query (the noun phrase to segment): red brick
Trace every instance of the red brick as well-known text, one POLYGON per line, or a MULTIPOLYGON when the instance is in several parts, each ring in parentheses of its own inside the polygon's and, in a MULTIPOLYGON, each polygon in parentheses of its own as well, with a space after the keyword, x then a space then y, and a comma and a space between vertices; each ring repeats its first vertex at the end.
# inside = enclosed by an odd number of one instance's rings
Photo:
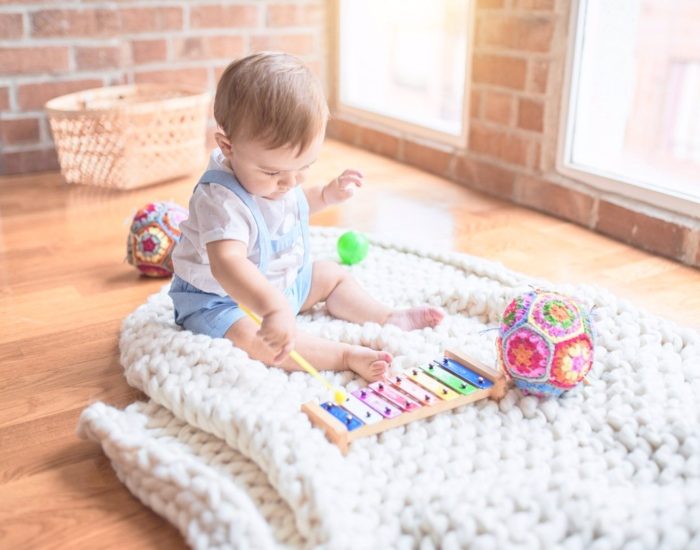
POLYGON ((537 169, 541 169, 541 164, 542 158, 541 160, 542 147, 540 141, 536 141, 532 144, 530 161, 528 164, 529 167, 537 169))
POLYGON ((79 70, 88 70, 116 68, 124 65, 123 51, 121 46, 113 46, 109 47, 76 47, 75 52, 76 63, 79 70))
POLYGON ((119 31, 119 18, 117 13, 113 10, 95 8, 86 10, 52 9, 43 10, 31 13, 31 35, 37 37, 68 37, 72 38, 79 37, 108 36, 116 35, 119 31))
POLYGON ((483 115, 484 119, 501 124, 508 125, 512 124, 514 109, 514 98, 511 94, 492 91, 483 91, 483 115))
POLYGON ((7 120, 0 121, 0 142, 9 145, 13 145, 31 143, 37 143, 40 137, 39 128, 39 119, 35 117, 33 118, 27 118, 7 120))
POLYGON ((341 119, 332 118, 329 120, 327 132, 328 137, 350 144, 356 145, 358 140, 359 127, 355 124, 341 119))
POLYGON ((358 132, 357 144, 358 146, 376 153, 393 158, 398 158, 400 143, 400 138, 394 135, 384 132, 365 127, 359 127, 358 132))
POLYGON ((291 4, 272 4, 267 7, 267 14, 266 21, 268 27, 308 26, 317 26, 323 23, 323 13, 322 6, 318 4, 309 4, 305 5, 291 4))
POLYGON ((458 158, 456 165, 455 176, 458 181, 466 182, 470 187, 502 198, 511 199, 513 195, 515 176, 514 172, 497 166, 462 156, 458 158))
POLYGON ((161 7, 135 8, 123 9, 119 11, 121 22, 121 31, 127 33, 152 32, 158 31, 179 30, 183 28, 183 16, 182 9, 178 7, 161 7))
POLYGON ((44 171, 53 170, 57 170, 59 166, 55 150, 54 148, 46 149, 39 148, 35 150, 16 152, 8 152, 0 154, 0 175, 5 175, 44 171))
POLYGON ((213 68, 214 72, 214 81, 218 83, 223 73, 229 64, 227 62, 226 64, 218 66, 214 66, 213 68))
POLYGON ((5 87, 0 88, 0 111, 7 111, 10 107, 9 88, 5 87))
POLYGON ((405 162, 418 167, 435 174, 443 176, 448 176, 451 162, 453 155, 447 152, 421 144, 406 140, 404 144, 403 158, 405 162))
POLYGON ((518 177, 517 186, 516 202, 573 222, 586 226, 591 226, 596 199, 592 196, 567 187, 549 182, 545 180, 526 175, 522 175, 518 177))
MULTIPOLYGON (((0 6, 4 5, 17 4, 29 5, 32 4, 54 4, 65 3, 67 0, 0 0, 0 6)), ((92 0, 95 1, 103 2, 103 0, 92 0)))
POLYGON ((54 73, 68 71, 69 65, 68 48, 61 46, 45 46, 41 47, 11 48, 0 48, 0 74, 9 74, 13 75, 19 73, 23 74, 47 72, 54 73))
POLYGON ((625 207, 601 200, 599 204, 596 229, 600 232, 641 248, 672 258, 679 258, 683 252, 684 241, 690 229, 670 221, 659 219, 640 212, 636 212, 625 207))
POLYGON ((167 56, 167 45, 165 40, 135 40, 131 42, 133 62, 137 64, 147 63, 160 61, 164 61, 167 56))
POLYGON ((22 15, 18 13, 4 13, 0 15, 0 37, 5 40, 21 38, 24 33, 22 15))
POLYGON ((515 0, 515 5, 513 6, 517 9, 532 10, 546 10, 551 11, 555 9, 556 0, 515 0))
POLYGON ((541 52, 549 52, 554 30, 553 20, 547 17, 520 16, 493 14, 485 14, 478 21, 477 44, 496 47, 502 47, 514 49, 541 52))
POLYGON ((481 96, 481 92, 478 90, 472 90, 470 94, 470 118, 475 119, 480 118, 481 114, 481 103, 482 105, 481 96))
POLYGON ((204 28, 253 28, 258 26, 258 10, 257 6, 251 5, 203 5, 191 7, 190 17, 191 27, 195 29, 204 28))
POLYGON ((524 89, 527 66, 526 60, 518 58, 485 54, 478 54, 474 56, 473 78, 474 82, 498 85, 515 89, 524 89))
POLYGON ((253 36, 251 39, 251 49, 255 51, 280 50, 291 54, 302 55, 308 55, 314 51, 314 36, 310 34, 289 34, 287 35, 275 35, 253 36))
POLYGON ((102 81, 97 79, 90 79, 86 80, 55 82, 43 82, 30 84, 20 85, 17 91, 17 99, 19 108, 24 111, 42 109, 47 101, 52 98, 86 89, 102 86, 102 81))
POLYGON ((231 35, 227 36, 213 36, 191 37, 176 40, 173 44, 176 59, 193 59, 206 60, 220 58, 227 60, 231 60, 244 54, 246 50, 246 46, 244 38, 239 35, 231 35))
POLYGON ((147 82, 182 84, 198 87, 204 89, 208 89, 208 77, 207 70, 203 68, 185 68, 178 69, 155 71, 144 71, 135 73, 135 82, 140 83, 147 82))
POLYGON ((500 8, 504 7, 504 0, 477 0, 477 10, 500 8))
POLYGON ((547 61, 537 60, 531 60, 529 64, 529 75, 527 87, 528 90, 534 92, 544 94, 547 90, 549 64, 547 61))
POLYGON ((544 104, 541 102, 523 98, 519 98, 518 117, 518 126, 524 129, 538 132, 542 132, 544 127, 544 104))
POLYGON ((530 145, 530 141, 520 136, 502 130, 480 125, 472 124, 469 137, 469 149, 507 162, 524 166, 528 166, 528 161, 530 145))

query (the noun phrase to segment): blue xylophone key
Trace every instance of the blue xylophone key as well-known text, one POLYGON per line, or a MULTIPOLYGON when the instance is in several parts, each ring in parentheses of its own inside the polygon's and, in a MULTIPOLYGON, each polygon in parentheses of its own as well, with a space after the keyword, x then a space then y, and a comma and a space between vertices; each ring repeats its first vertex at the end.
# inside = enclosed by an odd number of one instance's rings
POLYGON ((364 423, 351 413, 339 406, 331 402, 326 402, 321 405, 324 409, 335 417, 347 427, 348 431, 351 431, 364 425, 364 423))
POLYGON ((489 388, 494 385, 490 380, 464 366, 454 360, 445 358, 439 365, 446 370, 467 381, 478 388, 483 389, 489 388))

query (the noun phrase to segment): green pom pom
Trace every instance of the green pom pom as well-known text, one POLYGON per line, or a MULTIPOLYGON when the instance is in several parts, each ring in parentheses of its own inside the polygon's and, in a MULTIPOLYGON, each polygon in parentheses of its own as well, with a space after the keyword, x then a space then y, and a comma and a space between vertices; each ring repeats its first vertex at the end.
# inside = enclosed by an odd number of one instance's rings
POLYGON ((337 244, 337 251, 343 264, 352 265, 358 263, 364 259, 367 255, 369 247, 369 243, 366 237, 360 233, 352 231, 348 231, 339 238, 337 244))

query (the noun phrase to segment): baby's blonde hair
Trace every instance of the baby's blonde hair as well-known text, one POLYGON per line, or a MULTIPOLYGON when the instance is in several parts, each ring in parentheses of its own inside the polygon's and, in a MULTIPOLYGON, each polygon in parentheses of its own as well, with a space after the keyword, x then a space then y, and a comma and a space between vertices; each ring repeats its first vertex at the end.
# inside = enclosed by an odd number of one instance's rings
POLYGON ((287 146, 297 148, 299 153, 303 152, 325 127, 328 117, 328 109, 321 83, 299 58, 285 53, 262 52, 247 56, 230 63, 223 73, 217 86, 214 104, 214 115, 216 122, 229 140, 248 139, 261 142, 271 149, 287 146))

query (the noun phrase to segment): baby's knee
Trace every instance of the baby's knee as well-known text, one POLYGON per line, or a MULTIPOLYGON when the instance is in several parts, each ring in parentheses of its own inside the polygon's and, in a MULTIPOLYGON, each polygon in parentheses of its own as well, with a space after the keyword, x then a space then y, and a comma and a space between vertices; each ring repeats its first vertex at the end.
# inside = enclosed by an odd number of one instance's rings
POLYGON ((348 271, 335 262, 331 261, 324 261, 326 260, 317 262, 321 271, 323 279, 333 286, 335 286, 344 280, 350 277, 348 271))

